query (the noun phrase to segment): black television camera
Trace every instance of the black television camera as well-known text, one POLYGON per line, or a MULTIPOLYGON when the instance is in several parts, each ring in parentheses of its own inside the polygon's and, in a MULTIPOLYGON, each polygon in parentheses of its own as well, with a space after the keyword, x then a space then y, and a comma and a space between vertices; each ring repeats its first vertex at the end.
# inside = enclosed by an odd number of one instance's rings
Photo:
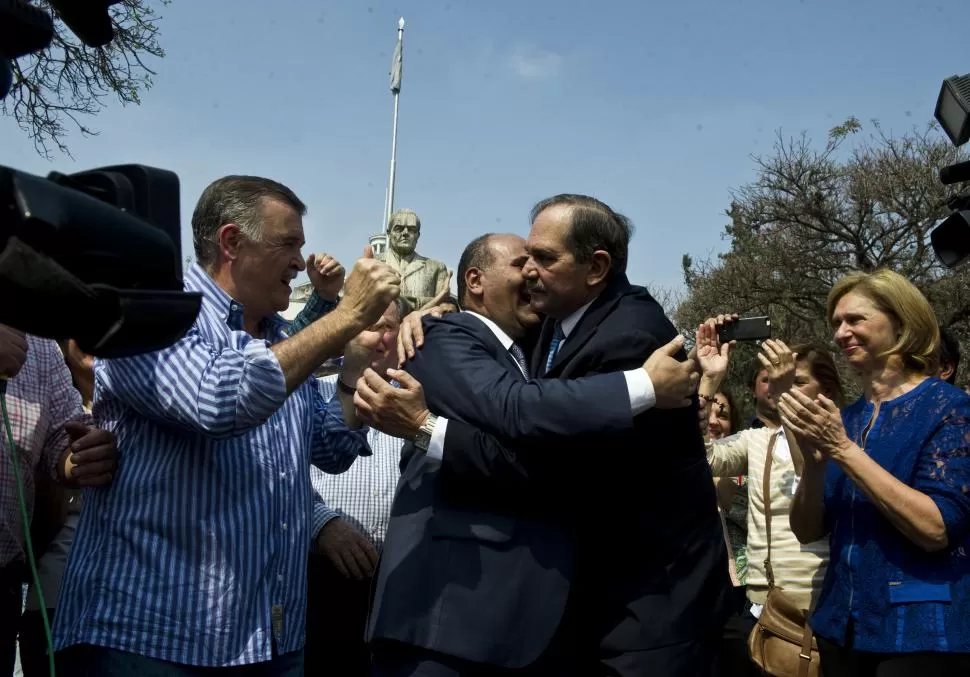
MULTIPOLYGON (((183 292, 180 237, 179 180, 174 172, 138 165, 121 165, 67 175, 54 172, 43 178, 0 165, 0 322, 32 334, 57 339, 74 338, 82 350, 99 357, 121 357, 164 348, 181 338, 193 323, 201 307, 201 294, 183 292)), ((0 100, 6 96, 12 84, 10 61, 47 48, 53 36, 53 20, 49 13, 22 0, 0 0, 0 100)), ((87 46, 105 46, 114 36, 108 7, 119 0, 47 0, 61 19, 87 46)))
MULTIPOLYGON (((957 194, 947 202, 953 213, 930 233, 931 243, 938 258, 946 267, 953 268, 970 258, 970 191, 957 194)), ((953 76, 944 80, 935 109, 935 116, 954 145, 958 147, 970 140, 970 74, 960 76, 953 76)), ((970 181, 970 161, 965 161, 940 169, 940 180, 945 185, 970 181)))

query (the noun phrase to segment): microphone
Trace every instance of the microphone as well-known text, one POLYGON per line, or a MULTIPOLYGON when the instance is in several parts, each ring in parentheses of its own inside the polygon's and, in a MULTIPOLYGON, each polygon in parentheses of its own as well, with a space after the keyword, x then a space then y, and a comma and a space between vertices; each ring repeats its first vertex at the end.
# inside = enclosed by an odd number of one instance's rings
POLYGON ((940 180, 942 184, 947 185, 963 182, 970 181, 970 161, 963 161, 940 169, 940 180))

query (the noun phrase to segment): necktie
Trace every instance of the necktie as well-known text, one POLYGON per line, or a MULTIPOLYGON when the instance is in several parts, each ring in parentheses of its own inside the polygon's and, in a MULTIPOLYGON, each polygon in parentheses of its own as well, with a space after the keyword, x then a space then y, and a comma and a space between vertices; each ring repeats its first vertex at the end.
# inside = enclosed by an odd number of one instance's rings
POLYGON ((520 368, 524 376, 528 377, 528 369, 524 352, 516 343, 512 343, 508 350, 512 357, 513 357, 520 368))
POLYGON ((545 366, 545 373, 550 370, 558 351, 559 346, 565 338, 565 336, 560 323, 556 322, 554 334, 547 354, 545 366))

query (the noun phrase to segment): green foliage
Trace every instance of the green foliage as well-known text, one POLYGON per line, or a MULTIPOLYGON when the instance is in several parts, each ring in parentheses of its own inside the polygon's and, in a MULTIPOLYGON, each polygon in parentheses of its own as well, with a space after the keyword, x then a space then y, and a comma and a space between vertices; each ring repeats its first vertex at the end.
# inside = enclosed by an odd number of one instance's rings
POLYGON ((942 325, 960 337, 964 355, 970 356, 970 271, 948 271, 939 265, 929 244, 929 231, 950 213, 946 203, 952 191, 938 182, 939 168, 967 158, 931 126, 895 137, 883 132, 876 121, 869 136, 857 137, 863 126, 851 118, 831 130, 826 144, 820 150, 805 136, 777 141, 772 154, 755 158, 756 178, 733 192, 724 236, 731 243, 726 253, 700 262, 684 256, 684 275, 688 293, 675 314, 680 327, 695 327, 706 318, 731 311, 744 315, 766 314, 771 317, 776 335, 786 340, 831 344, 831 331, 825 318, 827 292, 838 279, 850 271, 888 267, 905 275, 921 288, 934 305, 942 325), (857 145, 846 147, 851 137, 859 139, 857 145))

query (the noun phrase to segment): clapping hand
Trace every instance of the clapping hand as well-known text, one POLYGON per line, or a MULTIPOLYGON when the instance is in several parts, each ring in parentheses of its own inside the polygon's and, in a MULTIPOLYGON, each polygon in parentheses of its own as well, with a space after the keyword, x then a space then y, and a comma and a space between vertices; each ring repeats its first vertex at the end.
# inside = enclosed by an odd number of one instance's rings
POLYGON ((821 394, 814 400, 795 388, 781 395, 778 405, 783 425, 794 435, 803 451, 810 451, 814 461, 820 462, 826 458, 836 459, 855 446, 847 436, 838 406, 831 400, 821 394))
POLYGON ((778 339, 768 339, 761 345, 761 350, 758 354, 758 360, 766 371, 769 382, 770 393, 775 401, 791 389, 794 384, 797 357, 784 342, 778 339))

